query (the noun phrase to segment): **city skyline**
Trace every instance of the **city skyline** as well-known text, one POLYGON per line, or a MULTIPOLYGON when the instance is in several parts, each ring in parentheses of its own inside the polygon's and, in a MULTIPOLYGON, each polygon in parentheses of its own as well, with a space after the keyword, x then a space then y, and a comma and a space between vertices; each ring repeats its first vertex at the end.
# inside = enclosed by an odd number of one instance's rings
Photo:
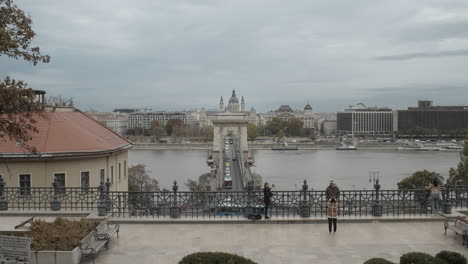
POLYGON ((402 109, 414 105, 419 99, 429 99, 440 105, 463 105, 468 95, 466 70, 468 66, 466 43, 468 39, 465 29, 468 25, 468 4, 464 1, 394 1, 382 3, 366 0, 357 1, 319 2, 302 1, 293 3, 269 1, 205 2, 176 1, 166 2, 141 1, 136 5, 128 2, 84 1, 65 3, 57 0, 39 1, 27 0, 15 3, 31 16, 36 34, 35 44, 52 57, 51 63, 31 67, 25 62, 0 59, 0 78, 7 76, 27 81, 33 89, 46 90, 48 95, 73 97, 78 109, 108 111, 117 108, 149 108, 164 110, 216 109, 220 96, 226 96, 233 88, 246 97, 246 109, 253 107, 260 112, 274 110, 284 103, 295 109, 300 109, 309 102, 316 112, 336 112, 356 103, 402 109))

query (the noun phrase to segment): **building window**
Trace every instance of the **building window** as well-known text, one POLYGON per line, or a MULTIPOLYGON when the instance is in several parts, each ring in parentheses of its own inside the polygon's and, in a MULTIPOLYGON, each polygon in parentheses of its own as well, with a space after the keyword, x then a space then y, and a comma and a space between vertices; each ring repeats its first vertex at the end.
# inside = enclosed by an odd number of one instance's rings
POLYGON ((81 172, 81 190, 84 191, 89 191, 90 183, 90 172, 88 171, 84 172, 81 172))
POLYGON ((65 173, 55 173, 54 176, 54 180, 57 184, 57 193, 64 193, 65 191, 65 173))
POLYGON ((113 166, 111 166, 111 184, 113 184, 114 180, 114 173, 113 166))
POLYGON ((125 180, 127 176, 127 164, 125 159, 124 161, 124 176, 125 180))
POLYGON ((105 169, 100 169, 100 183, 104 184, 105 182, 105 169))
POLYGON ((20 195, 30 195, 31 193, 31 175, 29 174, 20 174, 19 177, 19 183, 20 191, 20 195))
POLYGON ((121 180, 121 163, 119 163, 118 166, 118 173, 119 183, 121 180))

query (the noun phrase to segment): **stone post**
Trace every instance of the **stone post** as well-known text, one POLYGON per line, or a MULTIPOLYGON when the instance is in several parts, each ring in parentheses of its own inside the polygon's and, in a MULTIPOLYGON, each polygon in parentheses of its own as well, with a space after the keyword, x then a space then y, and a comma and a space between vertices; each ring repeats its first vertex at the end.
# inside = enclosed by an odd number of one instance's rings
POLYGON ((173 190, 173 203, 170 209, 170 217, 173 218, 180 218, 181 210, 177 203, 177 193, 178 189, 177 182, 175 179, 174 184, 172 188, 173 190))
POLYGON ((448 179, 445 187, 445 191, 443 193, 443 213, 446 214, 451 214, 451 210, 452 208, 450 198, 451 185, 448 179))
POLYGON ((378 177, 375 181, 374 187, 376 192, 375 201, 374 200, 373 211, 373 216, 377 216, 378 217, 382 216, 383 207, 382 206, 380 203, 379 198, 379 194, 380 186, 378 177))
POLYGON ((308 205, 307 196, 308 185, 306 180, 305 179, 302 188, 302 199, 300 209, 300 213, 301 217, 310 217, 310 206, 308 205))
POLYGON ((59 193, 58 186, 58 182, 57 184, 56 179, 54 176, 54 180, 52 184, 53 188, 53 199, 51 203, 51 210, 54 211, 59 211, 61 206, 61 202, 58 199, 59 193))
POLYGON ((8 203, 5 197, 5 183, 3 178, 4 177, 0 175, 0 211, 4 211, 8 210, 8 203))
POLYGON ((98 216, 106 216, 107 214, 106 197, 105 192, 106 186, 105 188, 105 183, 101 181, 101 182, 98 188, 99 193, 98 210, 98 216))
POLYGON ((252 193, 254 188, 254 184, 253 181, 249 181, 248 180, 246 189, 247 191, 247 203, 245 209, 245 216, 248 217, 253 214, 254 214, 254 209, 252 204, 253 200, 253 196, 252 193))

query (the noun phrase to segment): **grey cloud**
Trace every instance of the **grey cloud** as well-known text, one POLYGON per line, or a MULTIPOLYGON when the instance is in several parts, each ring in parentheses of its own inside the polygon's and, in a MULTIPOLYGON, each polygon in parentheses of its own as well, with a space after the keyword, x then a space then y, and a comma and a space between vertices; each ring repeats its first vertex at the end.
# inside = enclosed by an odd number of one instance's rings
MULTIPOLYGON (((301 0, 289 2, 278 0, 201 1, 183 0, 164 1, 142 0, 136 5, 125 0, 97 1, 24 0, 17 4, 31 15, 37 34, 37 44, 53 57, 51 63, 37 67, 0 57, 0 77, 5 73, 23 78, 34 88, 45 90, 52 95, 73 96, 78 107, 105 110, 121 107, 148 107, 161 110, 171 110, 195 108, 215 108, 220 96, 228 97, 232 89, 245 96, 248 108, 253 107, 260 111, 275 109, 281 104, 288 104, 301 109, 308 100, 317 112, 339 110, 354 102, 374 96, 385 98, 383 94, 376 91, 381 87, 410 87, 414 84, 423 89, 429 84, 453 86, 468 83, 466 54, 442 54, 431 56, 435 50, 449 50, 467 52, 463 49, 468 40, 463 20, 422 23, 427 19, 431 22, 431 14, 420 16, 426 7, 462 17, 468 6, 466 1, 456 1, 395 0, 384 3, 370 0, 357 0, 317 1, 301 0), (425 60, 410 60, 402 55, 425 56, 425 60), (449 46, 441 46, 445 40, 455 41, 449 46), (450 62, 437 59, 442 56, 450 56, 450 62), (379 56, 383 50, 395 56, 379 56)), ((399 101, 398 94, 407 94, 401 89, 388 98, 388 105, 399 101)), ((458 99, 442 94, 436 95, 456 103, 458 99)))
POLYGON ((424 58, 430 58, 447 57, 468 56, 468 49, 464 50, 454 50, 450 51, 430 52, 422 52, 410 53, 394 55, 385 56, 381 56, 376 58, 378 60, 388 61, 405 60, 424 58))

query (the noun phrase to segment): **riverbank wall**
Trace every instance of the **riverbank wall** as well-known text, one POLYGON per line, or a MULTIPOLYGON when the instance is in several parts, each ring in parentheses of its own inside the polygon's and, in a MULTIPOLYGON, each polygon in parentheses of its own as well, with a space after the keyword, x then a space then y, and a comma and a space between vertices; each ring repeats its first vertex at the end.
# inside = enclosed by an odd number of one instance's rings
MULTIPOLYGON (((208 143, 138 143, 133 143, 133 149, 136 150, 212 150, 212 144, 208 143)), ((300 143, 289 144, 290 147, 296 147, 300 150, 334 150, 339 145, 329 144, 322 144, 300 143)), ((397 144, 363 144, 358 146, 359 149, 363 149, 390 150, 396 150, 399 145, 397 144)), ((249 150, 271 150, 272 147, 277 146, 277 144, 261 143, 249 143, 249 150)))

